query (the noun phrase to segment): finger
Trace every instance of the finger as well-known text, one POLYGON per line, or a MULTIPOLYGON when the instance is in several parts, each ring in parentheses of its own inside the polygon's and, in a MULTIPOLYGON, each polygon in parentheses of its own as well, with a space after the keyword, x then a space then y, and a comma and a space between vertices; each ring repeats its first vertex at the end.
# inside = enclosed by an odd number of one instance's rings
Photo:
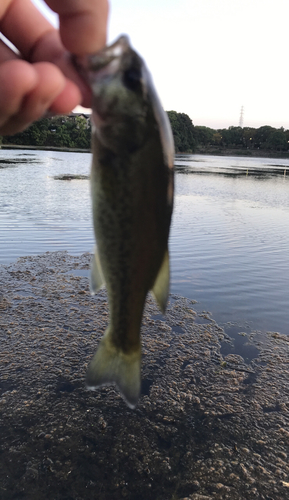
POLYGON ((61 39, 66 48, 73 54, 81 55, 95 52, 103 48, 106 43, 108 11, 108 0, 45 0, 51 9, 59 14, 61 39))
MULTIPOLYGON (((66 80, 66 84, 64 89, 56 98, 53 102, 49 109, 52 113, 59 114, 67 114, 71 112, 77 105, 83 103, 82 96, 78 87, 74 83, 69 80, 66 80)), ((87 104, 88 108, 91 104, 90 99, 87 104)))
MULTIPOLYGON (((0 5, 0 19, 2 18, 0 25, 3 33, 18 49, 24 58, 32 62, 43 61, 49 61, 60 67, 64 74, 80 88, 82 95, 82 105, 90 107, 91 97, 90 91, 79 76, 70 62, 69 55, 62 44, 59 34, 41 14, 29 0, 1 0, 0 5)), ((106 40, 106 26, 108 11, 107 0, 63 0, 55 2, 55 0, 46 1, 54 10, 60 14, 61 33, 69 50, 77 54, 93 52, 102 47, 106 40)), ((73 84, 67 82, 68 87, 71 91, 73 84)), ((59 98, 56 103, 56 109, 60 106, 59 98)), ((78 91, 75 87, 74 94, 78 91)))
MULTIPOLYGON (((48 61, 58 66, 68 78, 74 82, 80 89, 82 96, 82 103, 85 107, 89 107, 91 102, 91 95, 90 91, 70 62, 70 57, 68 52, 63 45, 58 31, 54 29, 29 0, 14 0, 3 19, 1 23, 2 32, 18 49, 24 57, 32 62, 48 61)), ((0 17, 1 15, 1 3, 0 5, 0 17)), ((74 0, 70 0, 72 5, 74 0)), ((80 36, 74 38, 78 40, 80 36)), ((68 84, 70 89, 72 84, 68 84)), ((56 107, 60 104, 59 100, 56 107)))
POLYGON ((38 63, 34 65, 30 65, 24 61, 11 61, 3 64, 1 71, 5 75, 4 84, 0 74, 1 85, 0 114, 1 118, 0 127, 0 134, 5 135, 14 134, 26 128, 29 124, 38 119, 47 111, 57 97, 65 87, 66 81, 60 70, 50 63, 38 63), (15 81, 14 88, 9 90, 8 81, 15 81), (26 75, 26 86, 23 85, 23 78, 24 72, 26 75), (18 84, 17 81, 17 71, 19 75, 18 84), (10 80, 7 76, 10 72, 10 80))
MULTIPOLYGON (((68 51, 77 54, 83 54, 95 52, 104 46, 106 42, 106 31, 108 12, 108 5, 107 0, 47 0, 47 4, 60 15, 60 30, 62 42, 68 51)), ((56 31, 47 20, 29 0, 5 0, 0 7, 1 31, 19 50, 25 59, 29 60, 33 59, 33 54, 42 38, 49 32, 56 31)), ((64 50, 62 43, 58 49, 64 50)))
POLYGON ((49 32, 43 37, 39 41, 35 48, 33 55, 33 61, 37 62, 45 60, 51 62, 60 68, 65 75, 70 80, 69 86, 71 86, 72 82, 79 88, 82 95, 82 105, 89 108, 91 104, 91 91, 79 75, 72 64, 70 54, 66 51, 64 49, 61 42, 59 32, 55 30, 49 32))
POLYGON ((1 133, 3 133, 3 127, 10 117, 17 113, 21 105, 23 97, 35 88, 38 82, 38 76, 36 71, 31 65, 24 61, 18 60, 20 61, 8 61, 3 63, 0 68, 0 121, 1 133))
POLYGON ((51 31, 55 31, 54 29, 48 21, 29 0, 5 0, 0 7, 1 31, 18 49, 25 59, 29 60, 31 52, 33 52, 34 47, 45 34, 51 31), (6 11, 4 8, 6 3, 6 11))
POLYGON ((33 64, 38 73, 39 81, 37 86, 26 98, 21 112, 28 117, 29 122, 39 119, 47 110, 52 110, 56 113, 67 113, 71 112, 73 108, 81 102, 81 94, 78 88, 71 82, 65 78, 60 70, 50 63, 44 62, 33 64))
POLYGON ((15 59, 19 59, 18 55, 12 50, 0 39, 0 61, 2 62, 11 60, 15 59))

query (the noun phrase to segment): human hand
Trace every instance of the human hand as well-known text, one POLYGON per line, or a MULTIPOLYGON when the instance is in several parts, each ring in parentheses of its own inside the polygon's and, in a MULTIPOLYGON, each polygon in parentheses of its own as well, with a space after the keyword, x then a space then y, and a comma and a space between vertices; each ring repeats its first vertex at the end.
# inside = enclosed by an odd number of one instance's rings
POLYGON ((0 7, 0 29, 6 38, 15 45, 19 52, 18 56, 0 40, 0 135, 12 135, 22 130, 45 114, 48 110, 56 114, 68 113, 78 104, 90 107, 90 91, 77 73, 70 60, 70 53, 82 55, 98 51, 105 45, 108 10, 107 0, 45 0, 49 7, 59 14, 60 27, 58 32, 40 13, 30 0, 1 0, 0 7))

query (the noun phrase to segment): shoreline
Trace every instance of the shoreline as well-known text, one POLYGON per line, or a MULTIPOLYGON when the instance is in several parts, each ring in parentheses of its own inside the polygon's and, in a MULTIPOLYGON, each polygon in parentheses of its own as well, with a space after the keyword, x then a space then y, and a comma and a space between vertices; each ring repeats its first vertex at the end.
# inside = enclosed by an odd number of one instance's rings
POLYGON ((3 149, 12 149, 18 150, 16 149, 31 150, 41 150, 50 151, 69 152, 91 153, 91 149, 71 148, 58 147, 48 146, 36 146, 20 145, 2 144, 0 148, 0 150, 3 149))
POLYGON ((0 297, 0 336, 1 340, 0 365, 0 447, 2 458, 0 465, 0 499, 21 498, 25 500, 107 499, 150 500, 184 499, 233 500, 271 497, 277 500, 286 498, 289 490, 287 458, 289 454, 289 337, 273 332, 240 332, 249 347, 254 345, 256 356, 247 364, 239 354, 222 355, 222 345, 232 345, 232 340, 208 313, 194 311, 194 301, 171 294, 166 315, 162 317, 152 297, 147 300, 142 323, 142 395, 136 410, 129 410, 112 385, 93 392, 85 389, 85 371, 107 326, 108 310, 106 291, 102 290, 92 297, 89 292, 87 273, 92 255, 71 256, 66 252, 47 252, 38 256, 20 258, 15 263, 0 266, 2 289, 0 297))
POLYGON ((207 155, 218 156, 233 156, 237 157, 258 158, 282 158, 286 159, 289 158, 289 152, 282 152, 265 150, 245 149, 228 149, 230 148, 223 149, 203 148, 199 147, 193 154, 207 155))
MULTIPOLYGON (((243 149, 222 149, 204 148, 198 147, 193 153, 181 152, 175 153, 175 155, 192 155, 225 156, 229 156, 255 158, 274 158, 278 159, 280 158, 289 159, 289 152, 282 152, 265 150, 243 149)), ((68 152, 91 153, 91 149, 71 148, 58 147, 48 146, 35 146, 21 145, 1 144, 0 149, 8 149, 15 150, 19 149, 28 150, 36 150, 68 152)))

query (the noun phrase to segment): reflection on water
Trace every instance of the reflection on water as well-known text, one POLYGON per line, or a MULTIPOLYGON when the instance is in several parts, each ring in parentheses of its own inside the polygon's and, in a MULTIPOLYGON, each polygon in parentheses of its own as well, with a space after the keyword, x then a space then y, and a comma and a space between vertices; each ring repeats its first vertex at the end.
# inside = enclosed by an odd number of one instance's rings
POLYGON ((253 175, 260 175, 266 177, 274 175, 286 175, 289 168, 289 159, 279 159, 238 157, 226 157, 199 155, 191 155, 181 154, 176 156, 175 167, 177 172, 184 173, 217 173, 230 176, 253 175))
POLYGON ((244 359, 245 363, 250 363, 254 359, 258 358, 259 352, 256 346, 248 344, 247 332, 241 332, 240 327, 236 326, 226 325, 225 330, 226 334, 234 341, 232 342, 222 342, 222 345, 220 351, 224 358, 229 354, 236 354, 240 356, 244 359))
POLYGON ((6 168, 13 167, 13 166, 25 163, 30 163, 28 164, 35 163, 39 163, 39 161, 36 154, 26 155, 30 157, 28 158, 22 158, 20 157, 24 155, 23 154, 19 154, 19 155, 6 158, 4 158, 1 154, 0 161, 0 168, 6 168))
POLYGON ((56 175, 52 177, 56 180, 63 180, 67 181, 76 180, 87 180, 89 179, 89 175, 71 174, 63 174, 59 175, 56 175))
MULTIPOLYGON (((286 173, 289 168, 289 160, 254 158, 239 158, 190 155, 176 155, 176 196, 170 242, 172 269, 172 292, 180 294, 199 301, 199 308, 211 311, 214 319, 221 323, 231 322, 254 328, 288 333, 289 315, 289 266, 288 259, 289 237, 289 181, 286 173)), ((90 162, 90 154, 39 151, 31 153, 0 150, 0 179, 2 195, 0 202, 0 263, 8 263, 20 256, 64 249, 73 254, 78 254, 92 250, 94 243, 93 239, 88 179, 90 162), (56 178, 69 180, 71 182, 59 182, 56 178)))
MULTIPOLYGON (((171 245, 172 252, 173 290, 181 288, 183 295, 196 299, 212 312, 214 319, 220 322, 230 321, 243 323, 248 320, 251 326, 255 328, 288 332, 287 326, 289 318, 288 310, 289 266, 287 256, 289 245, 289 177, 274 175, 266 170, 275 162, 280 164, 280 160, 212 157, 197 157, 198 162, 203 164, 203 173, 195 172, 194 167, 187 171, 187 175, 176 175, 176 198, 171 245), (262 177, 253 175, 243 176, 224 176, 222 170, 240 168, 240 164, 249 169, 253 166, 264 169, 262 177), (205 175, 206 164, 209 170, 215 168, 215 174, 205 175)), ((284 166, 289 167, 289 160, 284 160, 284 166)))
POLYGON ((3 159, 13 163, 13 170, 7 169, 1 171, 1 186, 2 196, 0 202, 0 263, 8 263, 21 256, 65 249, 72 253, 81 253, 85 251, 90 251, 93 247, 93 236, 91 226, 91 212, 88 180, 78 179, 73 179, 69 182, 62 182, 54 180, 53 176, 62 176, 69 173, 71 177, 76 176, 88 176, 90 167, 90 154, 70 153, 38 151, 31 154, 25 153, 25 163, 23 163, 23 151, 0 150, 0 164, 3 159))

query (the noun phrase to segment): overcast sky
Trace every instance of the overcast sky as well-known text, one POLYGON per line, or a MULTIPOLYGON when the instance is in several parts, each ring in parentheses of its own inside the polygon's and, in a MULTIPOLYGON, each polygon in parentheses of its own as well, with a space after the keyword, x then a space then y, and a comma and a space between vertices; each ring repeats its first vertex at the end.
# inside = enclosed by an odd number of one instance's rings
MULTIPOLYGON (((135 49, 144 57, 151 72, 161 99, 165 109, 187 113, 196 125, 204 125, 218 128, 239 125, 241 106, 244 106, 244 126, 258 127, 262 125, 269 125, 289 129, 289 78, 288 55, 289 38, 288 34, 289 4, 287 0, 110 0, 109 41, 113 41, 120 33, 127 33, 135 49)), ((38 5, 44 0, 32 0, 38 5)))

